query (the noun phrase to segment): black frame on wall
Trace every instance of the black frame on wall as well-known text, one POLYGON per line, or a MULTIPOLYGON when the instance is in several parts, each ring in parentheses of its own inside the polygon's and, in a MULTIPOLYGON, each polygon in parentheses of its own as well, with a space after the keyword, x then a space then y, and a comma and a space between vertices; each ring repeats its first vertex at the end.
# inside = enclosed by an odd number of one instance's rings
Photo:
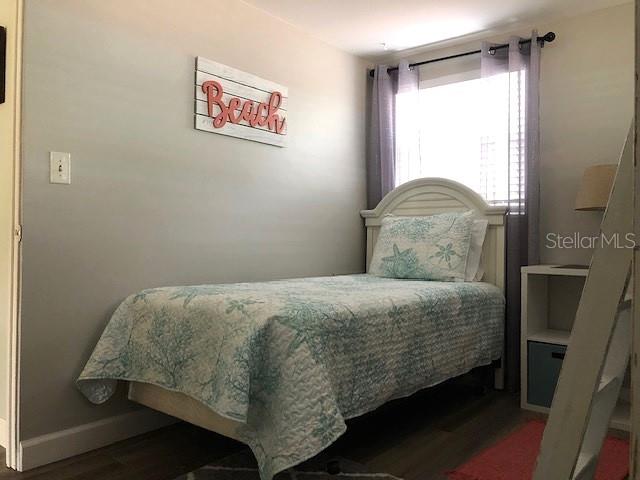
POLYGON ((5 102, 6 72, 6 28, 0 26, 0 104, 3 104, 5 102))

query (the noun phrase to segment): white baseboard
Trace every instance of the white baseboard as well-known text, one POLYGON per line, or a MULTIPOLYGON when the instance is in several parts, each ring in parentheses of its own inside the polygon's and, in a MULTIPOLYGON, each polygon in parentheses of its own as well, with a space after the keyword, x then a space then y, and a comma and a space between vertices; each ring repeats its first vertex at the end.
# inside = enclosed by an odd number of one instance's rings
POLYGON ((6 420, 1 418, 0 419, 0 446, 6 449, 8 444, 8 424, 6 420))
POLYGON ((20 446, 18 458, 18 471, 24 471, 67 458, 92 450, 175 423, 177 419, 146 408, 133 412, 108 418, 25 440, 20 442, 20 446))

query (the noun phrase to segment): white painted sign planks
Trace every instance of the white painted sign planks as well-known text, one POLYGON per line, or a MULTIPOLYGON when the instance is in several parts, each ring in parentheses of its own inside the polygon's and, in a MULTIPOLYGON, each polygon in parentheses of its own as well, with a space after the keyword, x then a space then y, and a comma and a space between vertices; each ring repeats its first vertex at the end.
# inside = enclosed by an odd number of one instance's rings
POLYGON ((197 56, 196 62, 194 102, 195 106, 195 129, 216 133, 283 147, 286 146, 287 134, 287 122, 288 88, 278 84, 222 64, 197 56))

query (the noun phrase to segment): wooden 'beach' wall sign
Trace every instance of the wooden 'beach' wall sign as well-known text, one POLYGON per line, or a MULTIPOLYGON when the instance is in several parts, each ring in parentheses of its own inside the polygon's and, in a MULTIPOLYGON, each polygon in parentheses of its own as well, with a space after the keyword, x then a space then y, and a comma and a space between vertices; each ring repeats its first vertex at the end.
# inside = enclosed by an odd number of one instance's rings
POLYGON ((201 57, 196 57, 195 92, 195 128, 201 130, 284 147, 287 139, 287 111, 288 89, 278 84, 201 57))

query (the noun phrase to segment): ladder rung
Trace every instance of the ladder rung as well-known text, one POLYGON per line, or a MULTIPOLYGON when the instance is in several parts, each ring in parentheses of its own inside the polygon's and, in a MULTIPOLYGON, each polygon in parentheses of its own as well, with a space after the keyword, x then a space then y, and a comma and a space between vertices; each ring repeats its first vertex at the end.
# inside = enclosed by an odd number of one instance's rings
POLYGON ((619 303, 618 308, 618 313, 631 308, 632 304, 632 300, 629 298, 630 299, 625 299, 619 303))
POLYGON ((574 471, 572 478, 572 480, 581 480, 589 477, 585 476, 590 470, 592 468, 592 464, 596 461, 597 457, 593 454, 581 453, 578 458, 574 471))
POLYGON ((620 380, 618 377, 612 376, 603 376, 601 379, 598 389, 597 394, 601 394, 604 391, 617 385, 620 380))

